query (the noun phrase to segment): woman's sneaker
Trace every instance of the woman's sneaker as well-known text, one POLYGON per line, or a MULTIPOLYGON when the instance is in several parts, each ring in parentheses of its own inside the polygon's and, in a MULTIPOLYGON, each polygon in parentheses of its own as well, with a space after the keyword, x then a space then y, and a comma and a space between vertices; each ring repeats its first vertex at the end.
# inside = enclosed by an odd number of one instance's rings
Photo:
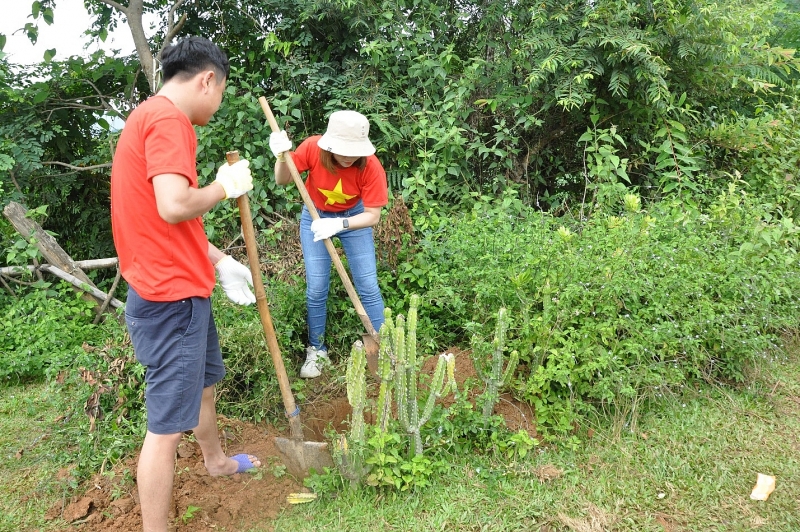
POLYGON ((318 349, 310 345, 306 350, 306 360, 301 368, 300 373, 300 378, 315 378, 321 375, 321 373, 323 366, 330 363, 328 356, 327 351, 323 349, 318 349))

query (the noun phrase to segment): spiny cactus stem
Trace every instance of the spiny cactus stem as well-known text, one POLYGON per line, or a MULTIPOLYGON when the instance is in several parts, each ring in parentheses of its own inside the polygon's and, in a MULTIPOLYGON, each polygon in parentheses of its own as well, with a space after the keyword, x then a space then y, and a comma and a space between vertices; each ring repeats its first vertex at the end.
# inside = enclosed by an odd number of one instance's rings
POLYGON ((444 380, 447 364, 447 356, 443 354, 439 356, 433 378, 430 384, 430 388, 428 398, 421 418, 418 422, 418 427, 424 425, 429 419, 435 405, 436 399, 440 397, 444 384, 444 380))
POLYGON ((365 387, 366 389, 365 374, 366 355, 362 342, 356 341, 353 346, 346 373, 348 400, 352 408, 351 427, 351 440, 358 442, 363 442, 365 429, 363 415, 366 399, 365 387))

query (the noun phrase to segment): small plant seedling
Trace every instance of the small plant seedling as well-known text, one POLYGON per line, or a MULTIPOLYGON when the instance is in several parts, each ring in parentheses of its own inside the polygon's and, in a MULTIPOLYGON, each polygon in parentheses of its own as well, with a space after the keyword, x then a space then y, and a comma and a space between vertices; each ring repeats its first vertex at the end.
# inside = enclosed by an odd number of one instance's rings
POLYGON ((184 513, 180 518, 183 524, 187 524, 201 508, 195 506, 189 505, 184 513))
POLYGON ((284 464, 275 464, 270 467, 271 474, 277 479, 286 476, 287 469, 284 464))

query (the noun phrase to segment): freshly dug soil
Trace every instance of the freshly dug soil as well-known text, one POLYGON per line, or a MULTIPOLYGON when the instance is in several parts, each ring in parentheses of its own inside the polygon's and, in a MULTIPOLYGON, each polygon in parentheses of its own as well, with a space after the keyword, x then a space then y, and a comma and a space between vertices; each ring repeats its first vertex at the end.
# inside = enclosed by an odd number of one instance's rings
MULTIPOLYGON (((285 474, 274 441, 275 436, 287 436, 272 426, 261 426, 220 417, 221 437, 228 454, 248 453, 257 456, 263 464, 255 474, 246 473, 225 477, 210 477, 206 471, 200 449, 189 434, 185 435, 176 458, 170 530, 177 532, 248 530, 258 526, 265 530, 273 530, 270 524, 278 514, 290 506, 285 499, 289 493, 308 491, 297 480, 285 474)), ((142 526, 137 489, 129 480, 135 480, 137 456, 115 466, 113 473, 97 474, 83 494, 50 509, 48 518, 62 517, 76 526, 76 530, 88 532, 139 532, 142 526)), ((314 400, 301 407, 306 440, 323 441, 326 431, 345 432, 351 411, 346 396, 314 400)), ((503 416, 510 430, 524 429, 535 436, 534 414, 530 406, 515 400, 508 394, 502 394, 494 412, 503 416)), ((469 381, 478 379, 470 352, 458 349, 447 350, 456 355, 456 380, 461 391, 469 381)), ((433 373, 438 357, 431 357, 423 363, 422 372, 429 375, 433 373)))

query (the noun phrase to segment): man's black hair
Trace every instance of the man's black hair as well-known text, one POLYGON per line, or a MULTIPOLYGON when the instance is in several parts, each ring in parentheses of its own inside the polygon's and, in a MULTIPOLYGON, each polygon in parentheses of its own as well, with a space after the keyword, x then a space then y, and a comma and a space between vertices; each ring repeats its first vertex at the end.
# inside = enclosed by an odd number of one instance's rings
POLYGON ((230 72, 230 65, 226 54, 217 46, 207 39, 202 37, 187 37, 164 49, 161 56, 161 66, 163 74, 163 82, 168 82, 172 77, 178 76, 189 78, 204 70, 213 70, 226 80, 230 72))

